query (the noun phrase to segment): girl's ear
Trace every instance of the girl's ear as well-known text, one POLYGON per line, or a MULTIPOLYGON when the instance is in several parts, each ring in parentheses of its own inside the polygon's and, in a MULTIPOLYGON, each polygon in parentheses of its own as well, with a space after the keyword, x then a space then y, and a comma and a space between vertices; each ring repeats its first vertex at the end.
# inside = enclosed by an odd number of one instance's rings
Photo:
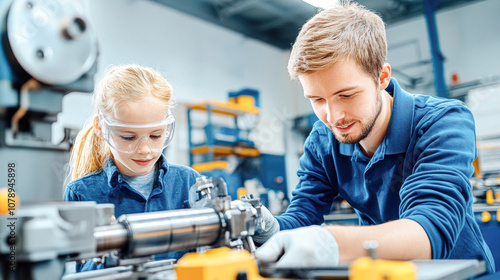
POLYGON ((96 133, 98 137, 101 137, 102 135, 101 127, 99 125, 99 120, 97 114, 94 118, 93 123, 95 130, 96 128, 96 133))

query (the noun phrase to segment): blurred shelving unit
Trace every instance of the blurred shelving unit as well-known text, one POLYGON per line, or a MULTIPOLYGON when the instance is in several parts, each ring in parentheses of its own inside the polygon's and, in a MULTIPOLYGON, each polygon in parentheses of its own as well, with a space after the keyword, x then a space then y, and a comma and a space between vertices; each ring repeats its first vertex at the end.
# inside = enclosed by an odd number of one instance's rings
POLYGON ((256 157, 260 155, 259 151, 255 146, 254 142, 248 139, 252 128, 242 128, 237 119, 250 114, 256 116, 260 115, 260 110, 258 107, 258 92, 246 89, 230 95, 229 102, 213 101, 207 101, 196 103, 188 104, 187 115, 189 134, 190 165, 197 170, 210 168, 212 162, 216 166, 221 166, 220 159, 231 155, 235 155, 241 157, 256 157), (193 111, 200 111, 205 113, 205 123, 201 126, 194 125, 192 117, 193 111), (233 119, 233 127, 219 123, 215 120, 214 115, 218 115, 233 119), (193 136, 194 130, 202 130, 206 138, 202 140, 195 140, 193 136), (195 157, 200 154, 202 157, 195 157))
POLYGON ((187 104, 188 139, 189 143, 189 155, 190 165, 199 172, 212 177, 223 177, 228 184, 228 188, 231 196, 235 199, 239 189, 243 187, 244 181, 251 175, 243 176, 232 172, 229 161, 230 157, 236 157, 239 162, 231 165, 241 165, 242 161, 248 158, 259 159, 260 151, 255 147, 255 143, 249 138, 250 133, 256 124, 243 126, 241 119, 257 119, 260 113, 258 91, 250 89, 244 89, 239 91, 229 93, 229 101, 225 102, 219 101, 206 101, 187 104))
POLYGON ((248 193, 258 195, 262 202, 274 214, 282 214, 288 205, 285 163, 284 155, 262 154, 250 138, 250 133, 256 128, 260 113, 259 98, 259 92, 251 89, 244 89, 236 92, 229 92, 229 102, 213 101, 206 101, 187 104, 187 112, 189 151, 190 165, 197 171, 209 177, 222 177, 227 184, 229 195, 234 199, 238 199, 242 195, 248 193))

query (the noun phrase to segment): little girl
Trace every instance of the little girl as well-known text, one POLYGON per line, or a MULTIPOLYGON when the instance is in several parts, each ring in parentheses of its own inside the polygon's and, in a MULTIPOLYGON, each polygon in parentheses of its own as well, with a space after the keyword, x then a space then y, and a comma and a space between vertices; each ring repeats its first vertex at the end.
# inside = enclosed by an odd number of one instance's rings
MULTIPOLYGON (((169 109, 172 91, 171 85, 158 73, 152 69, 135 65, 115 66, 107 72, 97 85, 94 92, 94 100, 96 112, 87 125, 78 135, 72 151, 70 163, 72 180, 65 189, 64 200, 73 201, 95 201, 99 203, 111 203, 115 205, 115 217, 124 214, 188 208, 188 195, 190 186, 196 183, 196 177, 200 175, 189 167, 168 163, 162 152, 171 140, 174 132, 175 120, 169 109)), ((77 264, 77 271, 91 270, 104 267, 90 261, 84 264, 77 264)), ((155 259, 180 258, 185 252, 173 252, 155 256, 155 259)))

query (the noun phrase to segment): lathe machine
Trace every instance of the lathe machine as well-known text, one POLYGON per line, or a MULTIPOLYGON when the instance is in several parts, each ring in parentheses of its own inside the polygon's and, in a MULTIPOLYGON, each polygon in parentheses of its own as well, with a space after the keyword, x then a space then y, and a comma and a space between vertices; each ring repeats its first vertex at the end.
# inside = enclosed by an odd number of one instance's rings
MULTIPOLYGON (((44 280, 59 279, 67 280, 86 279, 139 279, 143 280, 162 279, 182 280, 203 279, 248 279, 259 280, 266 279, 262 275, 273 278, 300 279, 418 279, 422 280, 441 279, 467 279, 485 272, 485 262, 474 260, 430 260, 409 262, 378 260, 367 257, 350 264, 345 264, 332 268, 277 268, 270 265, 259 267, 251 254, 256 250, 251 237, 265 226, 261 214, 261 200, 250 195, 234 201, 228 196, 225 182, 219 178, 209 179, 201 175, 190 189, 189 202, 191 208, 185 209, 123 215, 114 219, 114 205, 89 202, 59 202, 27 204, 15 210, 15 216, 0 216, 0 279, 44 280), (87 259, 104 262, 108 268, 65 275, 65 264, 69 261, 79 261, 87 259), (183 250, 192 250, 179 260, 153 260, 152 255, 183 250)), ((373 253, 374 247, 367 251, 373 253)))
MULTIPOLYGON (((115 274, 112 279, 130 279, 134 275, 143 280, 147 273, 151 277, 162 270, 171 271, 173 261, 164 261, 152 262, 151 255, 189 249, 227 246, 233 248, 246 249, 252 252, 256 249, 251 238, 262 222, 260 215, 260 201, 249 196, 237 201, 231 201, 224 181, 220 179, 211 179, 201 176, 191 188, 190 199, 191 209, 185 209, 123 215, 114 220, 114 206, 109 204, 97 204, 93 202, 81 202, 39 203, 21 206, 12 217, 1 217, 0 222, 0 247, 1 265, 0 274, 5 280, 22 279, 62 279, 64 271, 65 263, 70 260, 79 260, 93 258, 105 255, 107 264, 119 268, 112 270, 97 271, 97 274, 115 274), (116 277, 117 269, 127 271, 121 278, 116 277)), ((95 272, 79 273, 63 279, 94 279, 95 272)))

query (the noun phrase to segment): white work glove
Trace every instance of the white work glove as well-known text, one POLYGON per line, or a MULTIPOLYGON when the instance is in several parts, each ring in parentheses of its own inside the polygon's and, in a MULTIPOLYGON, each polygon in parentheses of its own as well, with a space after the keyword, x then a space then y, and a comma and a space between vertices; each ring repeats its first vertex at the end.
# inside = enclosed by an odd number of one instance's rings
POLYGON ((304 227, 291 230, 284 230, 279 232, 266 242, 263 246, 256 250, 255 255, 258 260, 264 263, 272 263, 276 262, 275 267, 332 267, 339 264, 339 250, 337 242, 330 232, 321 226, 314 226, 304 227))
POLYGON ((280 230, 278 221, 275 218, 267 208, 263 205, 261 207, 261 216, 263 220, 260 227, 256 229, 256 233, 253 237, 253 240, 261 244, 265 243, 271 237, 280 230))

